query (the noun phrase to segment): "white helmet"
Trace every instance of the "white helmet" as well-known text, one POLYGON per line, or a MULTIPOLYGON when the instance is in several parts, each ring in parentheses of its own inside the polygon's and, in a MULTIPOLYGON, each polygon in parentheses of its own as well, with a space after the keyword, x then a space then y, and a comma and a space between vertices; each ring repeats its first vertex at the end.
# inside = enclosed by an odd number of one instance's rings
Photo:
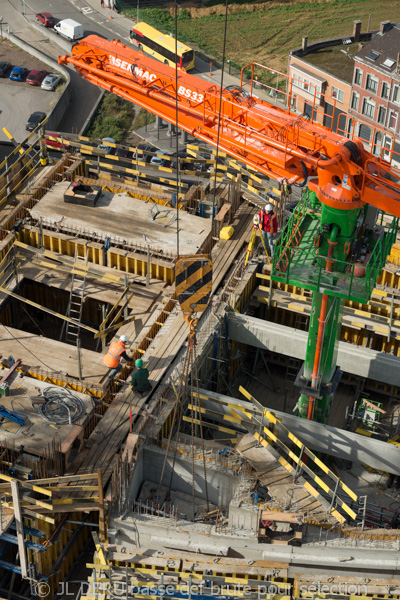
POLYGON ((123 336, 120 336, 119 340, 124 343, 125 343, 129 340, 128 339, 126 335, 121 335, 123 336))
POLYGON ((269 203, 265 205, 264 209, 265 213, 266 211, 267 213, 272 211, 273 210, 273 206, 269 203))

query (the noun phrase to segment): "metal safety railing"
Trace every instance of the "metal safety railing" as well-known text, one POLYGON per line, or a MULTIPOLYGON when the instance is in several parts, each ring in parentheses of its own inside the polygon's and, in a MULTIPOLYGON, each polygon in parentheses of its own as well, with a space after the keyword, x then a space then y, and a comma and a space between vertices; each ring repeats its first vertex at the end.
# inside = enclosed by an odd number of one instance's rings
POLYGON ((383 225, 386 234, 379 238, 374 245, 367 262, 363 264, 334 258, 333 271, 326 273, 327 256, 321 255, 311 236, 304 242, 302 235, 304 228, 304 222, 308 214, 308 196, 305 195, 285 227, 277 244, 274 256, 273 272, 271 278, 275 281, 304 288, 314 291, 322 291, 326 294, 340 298, 353 300, 364 304, 368 302, 392 246, 396 239, 398 224, 398 219, 393 219, 389 225, 383 225))

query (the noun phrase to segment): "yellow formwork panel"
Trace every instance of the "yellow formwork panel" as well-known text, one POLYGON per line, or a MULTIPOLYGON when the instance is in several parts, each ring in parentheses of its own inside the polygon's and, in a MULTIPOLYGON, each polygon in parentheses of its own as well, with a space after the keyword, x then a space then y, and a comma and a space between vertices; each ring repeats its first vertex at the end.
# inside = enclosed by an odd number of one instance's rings
MULTIPOLYGON (((86 249, 88 252, 88 262, 104 266, 105 262, 105 253, 103 245, 97 242, 88 242, 84 239, 76 238, 55 232, 45 231, 43 235, 43 243, 44 249, 56 252, 67 256, 74 257, 77 249, 79 255, 84 255, 86 249)), ((144 277, 147 275, 147 256, 124 250, 117 248, 112 248, 107 251, 107 267, 114 268, 126 273, 138 275, 144 277)), ((151 257, 150 266, 150 278, 163 281, 171 285, 174 281, 175 276, 173 263, 159 258, 151 257)), ((41 246, 39 229, 35 227, 25 227, 20 229, 18 236, 18 240, 35 248, 40 248, 41 246)))

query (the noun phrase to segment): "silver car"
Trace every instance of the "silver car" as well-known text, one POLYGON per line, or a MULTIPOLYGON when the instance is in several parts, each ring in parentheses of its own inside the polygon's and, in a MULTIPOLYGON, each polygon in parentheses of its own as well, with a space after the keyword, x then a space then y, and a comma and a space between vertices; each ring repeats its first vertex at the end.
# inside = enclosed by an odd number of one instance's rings
POLYGON ((50 73, 46 75, 41 84, 41 88, 48 91, 55 91, 58 85, 62 82, 62 78, 58 75, 53 73, 50 73))

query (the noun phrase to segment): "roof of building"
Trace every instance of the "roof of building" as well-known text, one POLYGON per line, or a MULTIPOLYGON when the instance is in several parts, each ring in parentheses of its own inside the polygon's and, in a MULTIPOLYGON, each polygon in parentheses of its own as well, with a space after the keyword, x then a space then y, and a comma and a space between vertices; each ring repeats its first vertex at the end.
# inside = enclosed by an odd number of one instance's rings
POLYGON ((354 62, 353 58, 356 54, 358 49, 358 43, 352 43, 348 44, 343 44, 322 48, 302 56, 301 59, 306 62, 313 65, 324 72, 333 76, 344 82, 351 84, 353 79, 354 66, 354 62))
POLYGON ((369 63, 375 68, 381 69, 389 74, 393 74, 397 67, 397 59, 400 48, 400 25, 396 23, 391 23, 388 30, 383 33, 379 32, 357 53, 357 58, 362 59, 365 63, 369 63))

